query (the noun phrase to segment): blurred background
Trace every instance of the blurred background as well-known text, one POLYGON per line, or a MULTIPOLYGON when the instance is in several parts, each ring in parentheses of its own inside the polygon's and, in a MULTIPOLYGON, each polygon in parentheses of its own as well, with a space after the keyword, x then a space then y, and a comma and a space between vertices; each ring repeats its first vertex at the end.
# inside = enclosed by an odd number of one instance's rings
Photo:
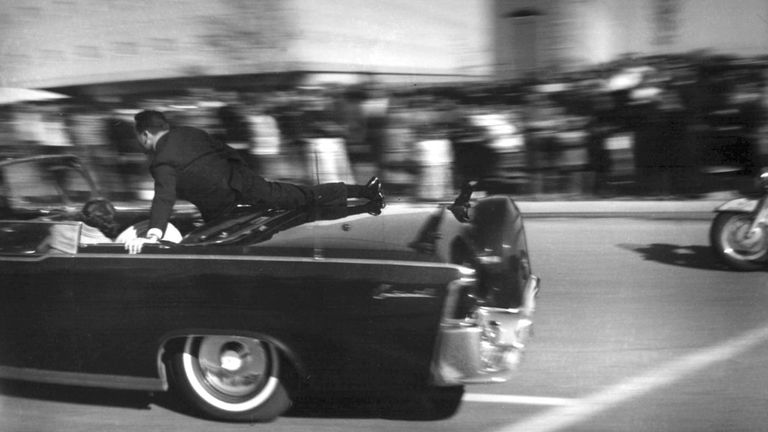
POLYGON ((42 0, 28 1, 0 0, 0 153, 3 158, 56 153, 77 154, 88 164, 102 189, 115 199, 151 199, 152 182, 133 131, 133 114, 143 109, 164 110, 174 124, 201 127, 240 151, 266 178, 303 183, 342 181, 364 183, 372 174, 382 177, 386 194, 426 200, 451 199, 464 180, 477 180, 483 190, 536 199, 700 197, 709 193, 749 188, 753 173, 768 162, 768 3, 763 0, 439 0, 330 0, 42 0))

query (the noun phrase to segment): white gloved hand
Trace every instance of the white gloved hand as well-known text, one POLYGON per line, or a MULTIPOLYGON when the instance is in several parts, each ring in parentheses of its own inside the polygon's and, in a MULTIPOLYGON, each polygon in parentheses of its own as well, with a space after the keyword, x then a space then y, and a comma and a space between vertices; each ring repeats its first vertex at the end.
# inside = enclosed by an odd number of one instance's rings
POLYGON ((136 254, 140 253, 145 243, 159 243, 159 239, 156 235, 152 235, 148 237, 139 237, 126 241, 124 246, 127 251, 131 254, 136 254))

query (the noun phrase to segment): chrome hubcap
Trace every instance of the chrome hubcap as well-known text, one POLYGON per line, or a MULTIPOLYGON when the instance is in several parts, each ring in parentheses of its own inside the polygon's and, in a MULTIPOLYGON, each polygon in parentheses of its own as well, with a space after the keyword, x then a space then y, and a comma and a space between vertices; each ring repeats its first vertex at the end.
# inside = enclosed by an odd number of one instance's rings
POLYGON ((201 338, 197 359, 201 381, 210 389, 224 399, 245 397, 257 392, 265 385, 269 377, 269 357, 265 346, 258 340, 247 338, 228 336, 210 336, 201 338))
POLYGON ((746 260, 753 260, 762 257, 766 252, 766 241, 763 228, 755 231, 751 231, 751 222, 750 218, 746 216, 732 218, 723 231, 723 242, 725 249, 725 253, 739 259, 746 260))

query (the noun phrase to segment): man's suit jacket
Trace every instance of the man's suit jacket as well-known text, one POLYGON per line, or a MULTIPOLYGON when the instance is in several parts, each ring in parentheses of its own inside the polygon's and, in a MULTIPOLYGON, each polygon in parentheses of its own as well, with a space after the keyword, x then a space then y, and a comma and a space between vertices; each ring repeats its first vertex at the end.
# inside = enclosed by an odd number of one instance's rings
POLYGON ((302 186, 290 183, 268 181, 254 172, 235 150, 214 139, 204 131, 190 127, 173 128, 159 139, 150 160, 150 171, 155 181, 155 194, 152 204, 149 228, 157 228, 164 232, 177 198, 186 200, 197 206, 206 222, 225 215, 233 210, 238 203, 277 209, 292 209, 312 205, 336 206, 346 205, 347 189, 344 183, 327 183, 311 186, 302 186))
POLYGON ((177 127, 172 129, 159 139, 150 157, 150 170, 155 182, 155 193, 151 209, 150 228, 157 228, 164 231, 171 215, 173 207, 177 199, 186 200, 197 206, 206 222, 226 213, 235 207, 238 193, 230 186, 233 164, 245 164, 236 151, 218 141, 202 130, 190 127, 177 127))

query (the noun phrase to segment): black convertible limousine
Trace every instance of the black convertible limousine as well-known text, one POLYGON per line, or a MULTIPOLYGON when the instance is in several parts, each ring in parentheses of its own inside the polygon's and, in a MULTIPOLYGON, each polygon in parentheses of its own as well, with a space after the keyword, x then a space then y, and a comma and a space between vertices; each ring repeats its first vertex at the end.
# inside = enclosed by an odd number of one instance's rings
POLYGON ((180 243, 147 244, 141 254, 129 256, 121 243, 81 244, 76 240, 83 223, 60 217, 8 218, 0 221, 0 378, 60 384, 149 391, 174 391, 204 416, 225 421, 269 421, 286 412, 292 402, 308 395, 351 394, 419 398, 431 419, 449 416, 459 408, 464 385, 509 381, 528 342, 539 283, 531 268, 522 216, 510 198, 496 195, 471 201, 466 192, 453 203, 405 203, 390 205, 377 217, 349 208, 311 208, 287 211, 246 209, 216 223, 184 228, 180 243), (65 232, 71 241, 63 250, 49 248, 52 232, 65 232))

